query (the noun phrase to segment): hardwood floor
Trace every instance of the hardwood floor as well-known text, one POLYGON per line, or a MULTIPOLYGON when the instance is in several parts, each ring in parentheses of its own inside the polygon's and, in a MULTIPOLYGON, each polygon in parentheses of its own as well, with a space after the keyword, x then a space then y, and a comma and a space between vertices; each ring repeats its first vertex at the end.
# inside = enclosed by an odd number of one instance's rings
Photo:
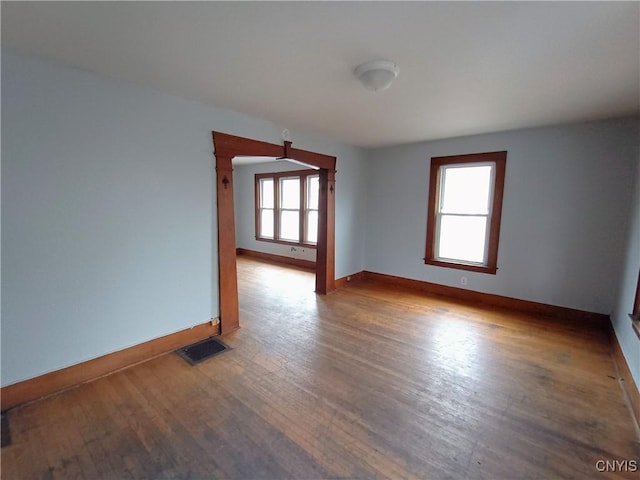
POLYGON ((606 334, 552 319, 492 308, 461 304, 446 299, 365 282, 351 285, 325 297, 315 295, 313 273, 240 257, 238 267, 240 297, 241 329, 223 338, 233 349, 194 367, 172 353, 54 396, 8 412, 13 444, 2 449, 2 478, 7 479, 174 479, 285 479, 372 478, 473 479, 640 478, 631 461, 638 461, 638 434, 618 383, 606 334), (600 473, 595 466, 598 461, 628 460, 626 471, 600 473))

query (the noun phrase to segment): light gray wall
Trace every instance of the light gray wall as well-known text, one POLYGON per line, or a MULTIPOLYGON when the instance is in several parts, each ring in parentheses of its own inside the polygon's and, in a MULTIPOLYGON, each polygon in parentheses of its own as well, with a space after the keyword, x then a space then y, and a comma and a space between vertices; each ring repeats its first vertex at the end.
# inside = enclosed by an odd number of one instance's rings
POLYGON ((614 309, 618 277, 622 264, 625 239, 620 233, 626 223, 636 159, 634 154, 638 136, 637 118, 604 122, 524 130, 443 140, 375 150, 371 155, 367 217, 366 266, 371 271, 459 287, 461 275, 468 277, 468 289, 549 304, 608 314, 614 309), (430 157, 507 150, 508 154, 497 275, 491 275, 425 265, 423 261, 425 245, 428 180, 430 157))
MULTIPOLYGON (((7 385, 68 366, 189 327, 219 315, 218 296, 214 166, 211 131, 216 130, 280 144, 282 126, 53 63, 3 50, 2 59, 2 386, 7 385), (25 361, 26 350, 30 350, 30 359, 25 361)), ((350 222, 350 218, 364 218, 363 194, 364 151, 291 129, 295 147, 337 156, 344 182, 355 190, 347 194, 337 192, 337 230, 336 275, 342 276, 364 269, 363 257, 359 254, 364 229, 361 221, 350 222)))
POLYGON ((266 253, 312 261, 316 261, 316 248, 293 246, 255 240, 255 174, 262 173, 269 173, 298 170, 304 170, 309 168, 292 162, 282 160, 275 162, 270 162, 251 165, 234 165, 234 206, 235 212, 236 246, 240 248, 266 253))
MULTIPOLYGON (((211 137, 212 129, 280 144, 282 126, 37 59, 2 51, 2 386, 37 376, 198 324, 218 315, 214 164, 211 137), (31 360, 24 362, 25 350, 33 351, 31 360)), ((295 147, 337 156, 336 207, 336 279, 365 269, 459 287, 461 273, 468 277, 470 289, 598 312, 614 314, 616 332, 638 382, 638 349, 626 316, 632 294, 628 279, 638 269, 638 187, 631 212, 632 186, 638 160, 638 123, 630 119, 597 123, 492 134, 368 151, 292 130, 295 147), (490 276, 423 265, 429 157, 504 149, 509 151, 498 275, 490 276)))
POLYGON ((633 330, 628 314, 632 312, 640 267, 640 153, 637 153, 637 163, 635 175, 635 189, 627 224, 625 229, 621 230, 622 237, 626 239, 625 257, 624 266, 621 272, 616 307, 612 317, 612 322, 618 339, 637 386, 640 385, 640 341, 633 330))

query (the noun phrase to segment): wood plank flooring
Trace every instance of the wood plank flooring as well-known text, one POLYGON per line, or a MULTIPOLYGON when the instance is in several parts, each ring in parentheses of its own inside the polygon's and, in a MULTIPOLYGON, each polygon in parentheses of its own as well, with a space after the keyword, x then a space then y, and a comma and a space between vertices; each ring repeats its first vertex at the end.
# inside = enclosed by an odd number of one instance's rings
POLYGON ((640 478, 638 471, 598 472, 597 460, 638 461, 638 435, 617 380, 606 334, 547 318, 481 306, 467 305, 419 293, 362 282, 325 297, 314 295, 314 275, 304 270, 240 258, 238 266, 242 328, 223 338, 233 349, 193 367, 176 355, 169 354, 71 390, 8 412, 13 444, 1 450, 2 479, 383 479, 539 479, 640 478))

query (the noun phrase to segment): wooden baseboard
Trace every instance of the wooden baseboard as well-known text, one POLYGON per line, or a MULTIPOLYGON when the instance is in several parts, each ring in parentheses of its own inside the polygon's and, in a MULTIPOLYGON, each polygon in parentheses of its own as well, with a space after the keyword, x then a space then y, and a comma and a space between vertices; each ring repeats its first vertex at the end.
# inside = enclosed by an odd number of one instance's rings
POLYGON ((184 330, 152 340, 72 366, 4 387, 0 390, 2 411, 50 395, 104 376, 164 354, 191 343, 219 334, 219 323, 207 322, 184 330))
POLYGON ((612 355, 618 374, 619 382, 630 405, 637 426, 640 428, 640 393, 632 375, 617 338, 615 331, 611 322, 609 322, 609 329, 612 355))
POLYGON ((335 280, 336 289, 344 288, 348 285, 356 283, 362 281, 364 277, 364 272, 358 272, 335 280))
POLYGON ((464 301, 484 303, 493 306, 511 309, 528 313, 556 317, 589 325, 606 331, 610 319, 607 315, 551 305, 508 297, 469 290, 384 274, 366 271, 362 273, 366 280, 374 282, 388 284, 404 288, 414 289, 437 295, 464 301))
POLYGON ((242 248, 236 248, 236 255, 243 255, 279 263, 283 263, 303 268, 315 270, 316 268, 316 262, 273 254, 265 253, 242 248))

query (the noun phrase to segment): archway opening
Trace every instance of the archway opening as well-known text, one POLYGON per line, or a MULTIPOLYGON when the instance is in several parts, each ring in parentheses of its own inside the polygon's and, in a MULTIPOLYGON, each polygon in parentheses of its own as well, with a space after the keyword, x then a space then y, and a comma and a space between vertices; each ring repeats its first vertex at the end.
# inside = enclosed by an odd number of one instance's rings
POLYGON ((319 168, 318 232, 316 262, 316 294, 327 294, 335 289, 335 171, 336 161, 335 157, 293 148, 291 142, 284 142, 283 146, 213 131, 212 132, 216 165, 217 208, 218 220, 218 262, 219 284, 220 333, 225 334, 239 328, 238 286, 237 282, 233 171, 232 159, 237 156, 260 156, 285 158, 319 168))

